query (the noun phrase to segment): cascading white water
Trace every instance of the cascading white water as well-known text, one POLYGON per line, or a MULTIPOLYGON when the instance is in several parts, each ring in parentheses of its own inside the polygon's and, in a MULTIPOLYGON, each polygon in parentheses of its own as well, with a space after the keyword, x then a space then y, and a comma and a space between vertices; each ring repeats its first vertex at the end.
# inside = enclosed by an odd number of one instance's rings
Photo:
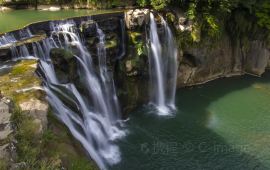
MULTIPOLYGON (((28 50, 26 46, 24 45, 20 45, 22 46, 16 47, 17 40, 18 41, 12 33, 8 33, 0 37, 0 47, 5 48, 9 47, 12 54, 13 59, 15 60, 22 57, 27 58, 33 59, 34 58, 30 55, 28 50)), ((29 38, 33 36, 30 31, 29 28, 25 28, 25 29, 20 30, 17 35, 19 40, 21 40, 29 38)))
MULTIPOLYGON (((101 77, 101 83, 103 91, 104 97, 106 100, 106 104, 110 111, 112 111, 115 113, 120 113, 120 111, 118 99, 116 95, 116 91, 115 89, 114 82, 111 75, 109 73, 107 66, 107 58, 105 46, 105 35, 101 29, 100 29, 97 24, 97 30, 99 37, 98 51, 99 67, 99 73, 101 77)), ((116 117, 112 117, 112 119, 113 121, 120 118, 118 117, 121 115, 116 115, 116 117)), ((111 114, 107 116, 114 116, 111 114)))
POLYGON ((126 49, 125 51, 126 45, 126 32, 125 21, 123 20, 120 21, 121 27, 121 48, 119 56, 118 54, 118 59, 121 59, 126 53, 126 49))
POLYGON ((0 37, 0 46, 5 46, 5 45, 13 43, 17 41, 14 36, 9 34, 6 34, 0 37))
MULTIPOLYGON (((101 169, 106 169, 106 163, 113 164, 120 162, 120 153, 118 147, 113 144, 113 140, 125 135, 125 132, 119 129, 118 125, 119 115, 118 117, 119 108, 115 91, 112 79, 107 70, 106 61, 106 53, 104 47, 104 36, 99 28, 98 30, 100 42, 98 47, 99 67, 100 71, 98 75, 95 72, 90 53, 86 49, 83 45, 78 34, 75 29, 73 22, 70 23, 53 26, 54 30, 52 35, 57 37, 58 42, 56 42, 60 47, 69 48, 70 45, 75 46, 79 52, 76 57, 81 68, 80 73, 86 80, 84 84, 93 102, 91 107, 87 107, 87 101, 83 98, 74 85, 71 84, 72 88, 67 88, 77 101, 77 105, 82 115, 82 119, 77 120, 74 122, 79 122, 80 130, 76 129, 72 122, 74 118, 69 116, 70 114, 60 112, 60 118, 70 129, 72 133, 82 144, 101 169), (64 43, 60 41, 59 35, 64 36, 64 43), (109 100, 111 96, 113 100, 109 100)), ((54 108, 59 108, 56 104, 54 108)), ((49 92, 48 94, 54 94, 49 92)), ((48 95, 50 97, 56 97, 48 95)), ((52 105, 55 105, 53 101, 52 105)))
POLYGON ((150 94, 152 98, 151 102, 156 108, 159 115, 171 115, 175 109, 175 94, 176 88, 177 66, 177 50, 173 36, 171 31, 168 25, 164 19, 160 16, 162 23, 161 23, 165 33, 162 33, 162 44, 158 33, 158 29, 154 14, 150 12, 150 19, 149 40, 149 55, 150 71, 151 85, 150 94))
MULTIPOLYGON (((41 41, 30 44, 32 51, 28 51, 28 46, 10 46, 14 58, 27 58, 30 56, 35 56, 40 60, 39 65, 41 70, 40 74, 44 79, 44 88, 47 93, 48 99, 57 116, 69 129, 75 138, 82 143, 84 148, 101 169, 106 169, 108 165, 117 164, 121 159, 119 148, 114 144, 114 140, 123 137, 126 132, 122 130, 121 123, 119 115, 120 111, 112 74, 107 67, 107 58, 104 41, 105 36, 102 30, 97 24, 97 31, 99 42, 97 47, 99 68, 95 69, 91 55, 84 45, 75 23, 71 21, 58 23, 51 22, 51 36, 41 41), (59 81, 56 74, 54 66, 50 58, 50 52, 52 48, 62 48, 73 51, 79 68, 78 73, 83 79, 82 83, 85 90, 83 94, 76 85, 72 82, 64 84, 59 81)), ((164 28, 163 37, 159 37, 158 31, 158 27, 153 14, 150 14, 149 56, 150 62, 150 74, 152 86, 152 102, 157 109, 160 115, 169 115, 175 108, 174 102, 175 98, 175 94, 177 62, 177 51, 171 30, 166 22, 162 17, 162 24, 164 28)), ((0 46, 17 42, 13 35, 0 37, 0 46)), ((23 38, 28 38, 32 36, 30 30, 26 30, 18 34, 23 38)), ((119 58, 125 54, 119 53, 119 58)), ((125 47, 123 43, 122 51, 125 47)), ((126 37, 122 36, 122 40, 126 37)))
POLYGON ((169 85, 167 88, 167 104, 170 108, 174 110, 176 109, 175 104, 175 98, 177 79, 178 61, 177 62, 178 52, 177 47, 171 30, 169 26, 165 20, 161 17, 162 18, 162 22, 165 29, 165 45, 166 50, 164 50, 163 55, 166 56, 166 64, 167 72, 166 76, 167 78, 167 82, 169 85))
MULTIPOLYGON (((34 56, 40 59, 39 65, 41 71, 40 75, 44 78, 44 88, 47 94, 48 101, 54 110, 57 116, 69 129, 73 135, 83 146, 94 161, 96 162, 100 169, 107 169, 107 165, 112 165, 118 163, 121 159, 119 148, 114 144, 114 140, 124 137, 126 132, 122 130, 121 126, 122 126, 119 115, 120 110, 112 76, 108 70, 106 62, 106 53, 104 41, 105 36, 102 30, 97 26, 97 31, 99 39, 98 49, 99 68, 97 72, 93 64, 91 56, 81 40, 75 24, 72 20, 67 22, 57 23, 51 22, 51 36, 40 42, 32 43, 32 55, 25 46, 21 46, 12 50, 12 54, 17 58, 24 58, 30 56, 34 56), (63 48, 69 50, 76 48, 74 55, 77 60, 79 70, 78 71, 79 76, 84 78, 83 84, 88 94, 82 94, 72 82, 65 84, 60 83, 56 75, 49 53, 52 48, 63 48), (63 99, 76 106, 76 111, 64 103, 63 99), (87 97, 91 97, 88 101, 87 97)), ((28 32, 24 32, 23 36, 28 33, 30 37, 32 35, 30 31, 28 32)))

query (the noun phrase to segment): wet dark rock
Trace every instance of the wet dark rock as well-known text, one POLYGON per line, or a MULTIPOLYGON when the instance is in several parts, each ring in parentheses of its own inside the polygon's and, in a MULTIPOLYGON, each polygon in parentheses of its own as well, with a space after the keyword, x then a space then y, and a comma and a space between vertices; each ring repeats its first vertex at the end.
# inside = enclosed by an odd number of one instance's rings
POLYGON ((54 66, 57 77, 61 83, 67 83, 75 80, 78 78, 77 69, 77 60, 71 52, 64 49, 59 48, 55 48, 50 51, 50 54, 51 58, 54 66))
POLYGON ((102 29, 104 32, 108 33, 106 32, 112 32, 116 30, 119 30, 120 32, 120 25, 119 18, 114 18, 115 17, 111 18, 105 19, 98 21, 97 22, 101 30, 102 29))
POLYGON ((1 48, 0 51, 0 61, 2 62, 11 60, 12 58, 11 52, 9 48, 1 48))
POLYGON ((96 23, 92 20, 88 20, 90 21, 83 21, 80 25, 80 29, 82 33, 84 36, 84 38, 93 37, 97 36, 96 27, 96 23))

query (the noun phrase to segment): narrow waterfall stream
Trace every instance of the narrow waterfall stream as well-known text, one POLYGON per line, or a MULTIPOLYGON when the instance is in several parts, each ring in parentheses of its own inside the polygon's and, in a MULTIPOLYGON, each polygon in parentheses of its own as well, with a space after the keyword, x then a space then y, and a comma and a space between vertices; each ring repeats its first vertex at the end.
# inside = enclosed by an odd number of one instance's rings
MULTIPOLYGON (((105 169, 109 166, 120 162, 121 158, 120 152, 114 141, 124 136, 126 132, 122 128, 122 124, 120 120, 120 111, 112 74, 107 68, 106 61, 107 56, 104 41, 105 35, 97 23, 96 30, 99 40, 97 49, 98 53, 98 68, 96 71, 90 52, 86 49, 75 24, 72 20, 59 22, 51 22, 51 36, 39 42, 31 43, 32 49, 31 53, 25 45, 17 47, 13 46, 10 47, 14 59, 39 58, 39 75, 44 79, 44 88, 47 94, 47 98, 56 115, 69 129, 75 138, 81 143, 88 153, 90 157, 94 160, 101 169, 105 169), (77 61, 78 67, 78 73, 83 81, 84 90, 87 94, 82 93, 73 82, 65 83, 61 83, 58 79, 50 55, 50 51, 54 48, 60 48, 72 51, 77 61)), ((1 39, 1 44, 8 44, 17 40, 12 36, 7 40, 1 39)), ((23 36, 32 37, 31 33, 28 29, 23 36)))
POLYGON ((171 31, 168 25, 162 16, 158 16, 161 18, 161 23, 164 30, 161 37, 159 37, 158 27, 153 13, 150 13, 150 18, 149 43, 149 53, 150 73, 151 83, 150 88, 151 102, 157 110, 158 115, 171 115, 176 108, 175 105, 176 80, 177 76, 177 50, 173 36, 171 31), (161 43, 161 38, 163 43, 161 43))

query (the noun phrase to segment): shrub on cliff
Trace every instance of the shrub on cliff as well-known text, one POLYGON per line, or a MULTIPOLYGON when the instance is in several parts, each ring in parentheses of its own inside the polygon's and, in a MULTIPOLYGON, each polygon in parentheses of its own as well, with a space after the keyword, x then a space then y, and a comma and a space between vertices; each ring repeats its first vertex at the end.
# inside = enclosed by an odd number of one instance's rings
POLYGON ((161 10, 168 6, 170 4, 171 0, 137 0, 137 4, 138 4, 143 7, 149 6, 151 5, 154 9, 159 10, 161 10))

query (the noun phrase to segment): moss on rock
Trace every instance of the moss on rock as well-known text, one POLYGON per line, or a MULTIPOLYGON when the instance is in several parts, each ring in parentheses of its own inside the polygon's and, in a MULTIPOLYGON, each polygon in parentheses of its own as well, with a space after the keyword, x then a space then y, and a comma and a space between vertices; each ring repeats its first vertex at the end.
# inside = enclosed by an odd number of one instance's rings
POLYGON ((31 98, 35 98, 39 99, 42 98, 43 94, 40 90, 36 90, 35 87, 39 87, 41 82, 35 73, 37 62, 37 60, 24 60, 22 61, 16 62, 12 68, 9 72, 1 76, 0 77, 0 90, 3 95, 14 100, 15 103, 19 105, 21 103, 31 98))

